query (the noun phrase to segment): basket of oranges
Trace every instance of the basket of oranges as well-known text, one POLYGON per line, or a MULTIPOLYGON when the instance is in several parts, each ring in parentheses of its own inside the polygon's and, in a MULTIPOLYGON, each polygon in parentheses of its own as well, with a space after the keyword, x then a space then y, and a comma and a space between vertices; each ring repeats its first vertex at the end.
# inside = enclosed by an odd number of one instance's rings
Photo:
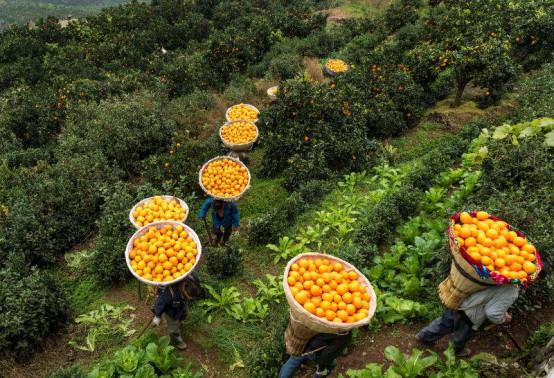
POLYGON ((324 73, 328 76, 334 77, 342 74, 348 71, 349 67, 347 63, 342 60, 338 59, 329 59, 326 63, 323 68, 324 73))
POLYGON ((291 317, 313 331, 320 333, 341 333, 368 324, 375 312, 377 303, 375 291, 366 277, 352 265, 345 261, 336 257, 319 253, 306 253, 301 254, 290 260, 284 271, 283 284, 285 295, 291 311, 291 317))
POLYGON ((131 210, 129 214, 129 221, 138 229, 151 223, 162 221, 175 221, 184 223, 188 217, 189 211, 188 205, 182 200, 176 197, 167 195, 163 195, 159 196, 155 196, 144 199, 136 204, 131 210))
POLYGON ((472 211, 468 212, 455 213, 450 219, 448 230, 449 241, 452 258, 452 264, 449 277, 439 285, 439 295, 443 303, 450 308, 457 308, 468 295, 491 286, 502 284, 516 284, 525 286, 537 279, 542 267, 542 263, 539 253, 523 232, 514 228, 504 221, 484 211, 472 211))
POLYGON ((250 186, 251 175, 246 165, 238 159, 227 156, 220 156, 212 159, 205 163, 200 170, 199 175, 199 184, 203 191, 215 199, 226 201, 234 201, 239 199, 246 191, 250 186))
POLYGON ((232 151, 236 151, 237 152, 249 150, 257 140, 259 135, 257 126, 253 122, 243 121, 232 121, 224 124, 219 130, 219 135, 224 145, 232 151))
POLYGON ((242 104, 237 104, 232 106, 227 109, 226 114, 226 119, 228 122, 241 120, 256 123, 259 117, 260 112, 255 106, 248 104, 240 103, 242 104))
POLYGON ((143 227, 136 231, 127 244, 125 255, 126 263, 132 275, 140 281, 149 285, 160 286, 171 285, 183 279, 193 271, 201 257, 202 249, 200 240, 195 231, 183 223, 172 221, 164 221, 150 224, 143 227))

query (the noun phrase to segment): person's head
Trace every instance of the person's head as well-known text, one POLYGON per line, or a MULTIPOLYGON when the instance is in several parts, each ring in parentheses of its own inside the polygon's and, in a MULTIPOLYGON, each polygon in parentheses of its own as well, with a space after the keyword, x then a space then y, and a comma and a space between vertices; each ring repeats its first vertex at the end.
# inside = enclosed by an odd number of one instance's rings
POLYGON ((224 206, 224 202, 220 200, 214 200, 213 204, 213 208, 217 211, 218 211, 222 210, 224 206))

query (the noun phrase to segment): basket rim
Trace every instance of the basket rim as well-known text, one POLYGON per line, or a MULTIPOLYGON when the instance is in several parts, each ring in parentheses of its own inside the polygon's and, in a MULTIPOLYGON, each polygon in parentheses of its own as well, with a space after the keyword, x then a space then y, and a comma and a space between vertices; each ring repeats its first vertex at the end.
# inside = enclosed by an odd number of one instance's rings
POLYGON ((375 314, 378 305, 377 296, 372 284, 366 276, 352 264, 336 256, 328 254, 316 252, 308 252, 297 255, 288 261, 283 274, 283 287, 287 301, 292 312, 293 304, 295 309, 308 316, 315 323, 321 326, 329 326, 338 330, 346 331, 363 326, 368 324, 375 314), (301 305, 296 301, 291 292, 287 281, 289 272, 291 267, 295 262, 304 257, 315 258, 324 258, 336 261, 342 263, 347 271, 354 271, 358 274, 358 278, 368 290, 372 302, 367 317, 354 323, 334 323, 324 318, 320 318, 309 312, 301 305))
POLYGON ((229 116, 229 113, 232 108, 239 105, 243 105, 249 107, 254 110, 257 111, 258 115, 258 117, 255 121, 245 120, 244 121, 256 123, 259 119, 260 110, 256 107, 255 106, 248 103, 238 103, 240 104, 235 104, 227 108, 226 112, 225 113, 225 117, 227 122, 236 121, 241 121, 239 120, 231 120, 229 116))
MULTIPOLYGON (((185 223, 188 218, 189 214, 189 208, 187 203, 183 200, 178 197, 170 195, 157 195, 145 198, 135 204, 131 209, 129 213, 129 220, 137 230, 145 226, 140 226, 136 223, 134 218, 132 214, 136 209, 138 207, 144 204, 148 201, 153 199, 156 197, 161 197, 165 199, 176 199, 179 203, 185 210, 185 217, 181 220, 175 220, 178 222, 185 223)), ((149 225, 156 222, 154 222, 147 224, 149 225)))
POLYGON ((215 199, 230 202, 237 200, 250 188, 251 179, 251 175, 249 170, 247 166, 239 159, 229 156, 217 156, 205 162, 199 171, 198 177, 198 181, 201 188, 205 193, 215 199), (243 166, 246 170, 248 175, 248 181, 243 191, 237 195, 232 197, 223 197, 217 196, 207 190, 204 186, 202 182, 202 174, 205 168, 212 162, 218 160, 222 159, 229 159, 234 161, 238 163, 243 166))
MULTIPOLYGON (((475 270, 480 277, 484 280, 498 284, 516 284, 525 287, 537 280, 541 270, 542 270, 542 260, 539 251, 535 246, 536 251, 535 253, 537 270, 523 282, 521 279, 509 279, 502 275, 489 270, 488 268, 479 262, 474 261, 468 254, 463 246, 459 247, 458 242, 454 233, 454 225, 458 222, 460 215, 463 211, 453 213, 455 214, 449 217, 449 222, 447 231, 451 253, 459 253, 475 270)), ((506 222, 509 230, 514 231, 520 236, 531 242, 534 245, 536 244, 522 231, 511 225, 504 220, 488 212, 490 219, 506 222)), ((476 216, 478 210, 463 210, 473 216, 476 216)))
POLYGON ((132 235, 127 244, 125 252, 125 259, 129 270, 133 276, 141 282, 153 286, 169 286, 182 280, 192 273, 199 263, 202 255, 202 245, 200 239, 195 231, 190 227, 184 223, 173 221, 162 221, 158 222, 154 222, 140 228, 132 235), (136 274, 131 266, 129 254, 133 247, 133 243, 136 238, 143 235, 146 231, 152 227, 160 228, 169 224, 176 226, 182 226, 193 239, 197 246, 197 254, 195 263, 188 272, 185 273, 181 276, 171 281, 163 282, 150 281, 136 274))
POLYGON ((236 120, 234 121, 228 121, 223 124, 219 129, 219 136, 224 145, 228 148, 232 150, 234 149, 232 148, 249 148, 258 140, 259 136, 259 130, 257 126, 254 122, 242 120, 236 120), (240 123, 238 122, 244 123, 248 123, 254 126, 254 127, 256 131, 256 135, 254 139, 248 142, 240 144, 234 144, 227 141, 223 138, 222 133, 223 128, 230 125, 234 123, 240 123))

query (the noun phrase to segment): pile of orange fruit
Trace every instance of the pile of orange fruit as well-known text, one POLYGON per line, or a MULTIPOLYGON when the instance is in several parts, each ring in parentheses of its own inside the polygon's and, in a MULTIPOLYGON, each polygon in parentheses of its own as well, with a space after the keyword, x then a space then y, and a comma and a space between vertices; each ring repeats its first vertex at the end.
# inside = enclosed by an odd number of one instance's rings
POLYGON ((136 224, 141 227, 154 222, 170 220, 181 221, 185 219, 186 215, 186 209, 182 207, 177 199, 167 200, 159 195, 138 206, 133 212, 132 215, 136 224))
POLYGON ((234 144, 244 144, 252 141, 256 138, 257 134, 257 130, 254 124, 250 122, 238 121, 225 125, 221 130, 221 135, 224 140, 229 143, 234 144))
POLYGON ((339 73, 343 73, 347 71, 348 69, 348 65, 343 61, 339 59, 331 59, 326 63, 326 67, 331 71, 339 73))
POLYGON ((201 181, 204 187, 209 193, 218 197, 233 197, 242 193, 247 187, 249 179, 249 174, 247 169, 239 163, 231 159, 224 158, 212 161, 205 167, 201 173, 201 181))
POLYGON ((366 287, 359 282, 357 273, 353 271, 347 271, 342 263, 324 258, 302 258, 291 265, 287 279, 289 287, 296 301, 306 310, 317 317, 326 319, 331 322, 340 323, 353 323, 365 319, 368 315, 370 303, 370 296, 366 287))
POLYGON ((508 224, 501 220, 493 220, 487 212, 479 211, 473 216, 467 212, 461 212, 458 223, 454 224, 453 231, 460 248, 464 248, 467 253, 474 261, 483 265, 491 272, 495 272, 509 279, 519 279, 524 281, 537 270, 536 259, 537 251, 534 245, 525 238, 520 236, 514 231, 509 229, 508 224))
POLYGON ((198 252, 198 248, 194 240, 181 225, 165 225, 159 229, 154 224, 142 235, 136 238, 133 242, 133 248, 129 253, 130 264, 134 272, 139 276, 149 281, 156 282, 166 282, 171 281, 181 276, 191 270, 195 263, 198 252))
POLYGON ((229 121, 242 120, 246 121, 255 122, 258 120, 259 113, 257 110, 246 104, 241 103, 241 104, 234 105, 229 109, 228 113, 229 121))

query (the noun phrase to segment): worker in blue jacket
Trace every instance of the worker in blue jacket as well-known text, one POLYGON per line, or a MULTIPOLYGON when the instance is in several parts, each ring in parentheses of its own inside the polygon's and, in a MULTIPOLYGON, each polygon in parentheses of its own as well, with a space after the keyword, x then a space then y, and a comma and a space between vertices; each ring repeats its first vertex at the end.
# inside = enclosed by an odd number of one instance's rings
POLYGON ((233 203, 226 202, 209 197, 204 202, 200 210, 199 215, 199 219, 205 219, 210 208, 212 209, 211 215, 212 223, 212 229, 215 236, 215 243, 223 245, 228 241, 231 235, 233 228, 238 231, 240 226, 239 221, 239 214, 237 206, 233 203))

